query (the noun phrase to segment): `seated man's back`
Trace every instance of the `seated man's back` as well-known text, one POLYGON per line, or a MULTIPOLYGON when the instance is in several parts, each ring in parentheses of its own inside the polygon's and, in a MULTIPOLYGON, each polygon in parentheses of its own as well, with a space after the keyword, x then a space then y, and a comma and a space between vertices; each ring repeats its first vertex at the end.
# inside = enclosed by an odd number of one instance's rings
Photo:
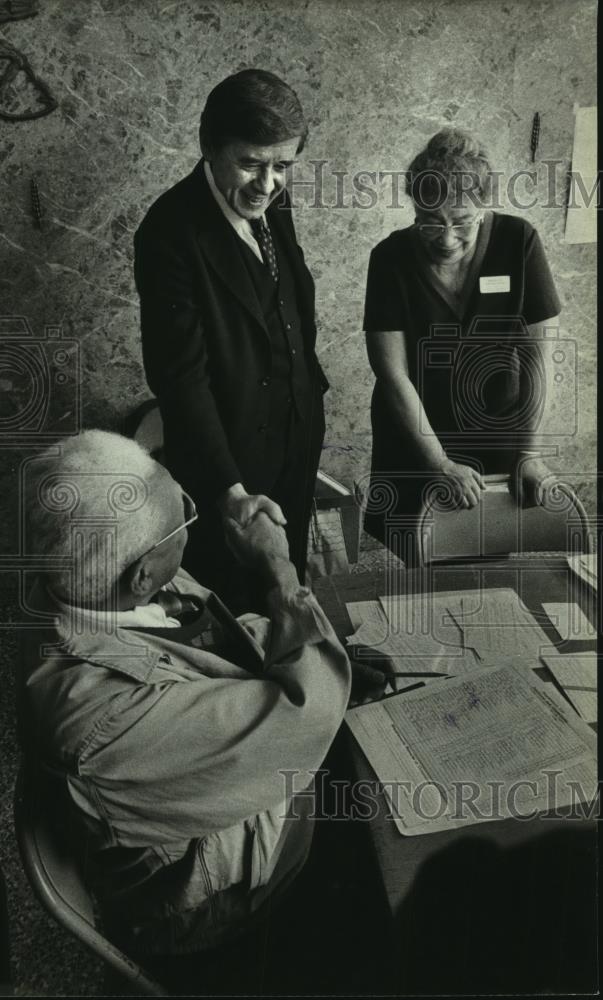
MULTIPOLYGON (((59 459, 48 459, 54 479, 82 473, 87 454, 96 468, 119 475, 119 459, 145 483, 147 498, 137 525, 118 520, 116 537, 123 540, 113 576, 103 568, 104 598, 92 593, 85 581, 96 576, 85 544, 74 552, 77 592, 70 588, 63 571, 38 580, 29 605, 54 619, 48 630, 31 629, 24 642, 23 731, 27 749, 46 769, 56 814, 71 834, 86 865, 112 936, 129 950, 160 953, 190 951, 212 946, 241 926, 268 896, 283 888, 303 865, 311 839, 312 795, 291 795, 308 787, 312 771, 320 767, 345 711, 350 687, 349 661, 313 596, 298 583, 288 559, 284 533, 260 513, 248 527, 233 526, 233 539, 242 557, 255 565, 265 580, 270 620, 246 624, 262 634, 262 643, 249 637, 249 657, 245 656, 245 631, 221 608, 221 626, 229 650, 208 648, 207 592, 178 572, 187 515, 177 484, 133 442, 100 432, 86 432, 66 445, 59 459), (189 608, 184 627, 171 608, 189 608)), ((48 514, 38 521, 29 503, 33 537, 40 545, 48 514)), ((82 496, 79 511, 93 513, 95 498, 82 496)))

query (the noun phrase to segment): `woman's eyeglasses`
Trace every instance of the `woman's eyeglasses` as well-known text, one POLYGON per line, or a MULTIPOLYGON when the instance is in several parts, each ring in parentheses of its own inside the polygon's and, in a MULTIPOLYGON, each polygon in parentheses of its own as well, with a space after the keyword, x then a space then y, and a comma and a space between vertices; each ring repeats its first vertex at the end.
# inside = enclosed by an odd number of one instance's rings
POLYGON ((188 494, 182 491, 183 504, 184 510, 184 522, 163 537, 157 542, 137 558, 140 559, 149 554, 178 533, 188 527, 198 519, 198 513, 193 500, 188 494))
POLYGON ((464 236, 469 235, 475 226, 481 222, 481 217, 477 217, 470 222, 451 224, 415 223, 422 236, 428 239, 436 239, 441 236, 449 230, 455 235, 460 236, 464 236))

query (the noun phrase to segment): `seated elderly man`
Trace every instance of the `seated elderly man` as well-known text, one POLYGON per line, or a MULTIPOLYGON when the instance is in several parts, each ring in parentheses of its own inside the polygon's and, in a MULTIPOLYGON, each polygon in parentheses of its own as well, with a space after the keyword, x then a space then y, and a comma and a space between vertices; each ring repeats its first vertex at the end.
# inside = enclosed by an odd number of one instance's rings
POLYGON ((43 554, 48 566, 30 594, 30 608, 47 616, 48 630, 32 629, 25 640, 24 739, 45 770, 56 809, 80 851, 112 937, 136 954, 188 953, 211 947, 226 939, 290 882, 306 860, 311 837, 312 796, 298 794, 311 780, 307 772, 319 768, 342 720, 350 692, 350 663, 313 595, 299 584, 289 557, 284 531, 260 513, 247 525, 230 523, 231 543, 241 561, 258 570, 266 589, 270 619, 234 619, 222 604, 178 567, 195 509, 168 472, 130 439, 99 431, 86 431, 32 462, 27 505, 29 551, 43 554), (297 772, 293 793, 282 771, 297 772))

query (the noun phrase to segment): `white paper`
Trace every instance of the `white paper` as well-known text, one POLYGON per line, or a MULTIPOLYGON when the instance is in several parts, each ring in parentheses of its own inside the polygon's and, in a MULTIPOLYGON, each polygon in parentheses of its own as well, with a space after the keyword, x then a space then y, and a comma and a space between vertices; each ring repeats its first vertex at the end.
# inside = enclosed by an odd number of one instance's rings
MULTIPOLYGON (((457 675, 476 668, 479 662, 473 650, 465 648, 463 632, 451 611, 457 601, 454 593, 425 593, 379 598, 387 623, 387 635, 378 648, 387 655, 396 659, 396 669, 412 672, 440 672, 457 675)), ((375 645, 366 641, 370 634, 365 625, 360 631, 360 639, 368 645, 375 645)))
POLYGON ((427 687, 348 711, 346 721, 384 787, 397 828, 404 834, 424 834, 517 815, 526 816, 579 801, 590 801, 596 791, 596 737, 549 684, 545 684, 516 659, 501 666, 483 669, 459 678, 434 682, 427 687), (471 783, 475 793, 470 806, 462 804, 471 783), (571 788, 569 780, 580 780, 581 788, 571 788))
POLYGON ((480 657, 489 659, 495 656, 517 656, 537 658, 543 649, 550 647, 550 641, 529 610, 522 605, 518 596, 512 589, 497 589, 468 592, 463 598, 462 608, 455 613, 464 633, 466 647, 475 649, 480 657))
POLYGON ((565 231, 565 241, 571 244, 596 242, 596 205, 597 199, 596 190, 597 168, 597 107, 585 107, 576 109, 571 181, 565 231))
POLYGON ((380 597, 381 603, 395 634, 401 638, 405 638, 410 652, 414 649, 416 655, 438 655, 429 651, 429 643, 443 643, 450 648, 456 644, 473 651, 483 660, 491 660, 497 656, 517 656, 537 658, 543 650, 550 647, 550 642, 530 611, 522 605, 517 594, 508 588, 441 593, 433 595, 396 596, 380 597))
POLYGON ((552 624, 563 640, 577 640, 592 639, 596 637, 596 630, 576 603, 545 603, 543 607, 552 624))
POLYGON ((482 294, 495 293, 508 293, 510 290, 510 275, 498 275, 496 276, 482 276, 479 280, 480 291, 482 294))
MULTIPOLYGON (((428 673, 455 675, 476 668, 479 662, 473 651, 463 649, 460 629, 454 624, 453 644, 442 643, 430 636, 420 635, 416 637, 405 632, 397 633, 390 624, 380 603, 373 601, 347 603, 348 616, 356 632, 346 638, 346 643, 350 646, 368 647, 391 659, 394 671, 410 675, 428 673)), ((398 678, 393 685, 394 689, 404 686, 398 678)), ((426 614, 426 608, 422 604, 421 612, 426 614)), ((428 606, 433 612, 433 601, 428 606)), ((442 612, 447 613, 442 603, 442 612)))
POLYGON ((578 654, 552 654, 542 657, 543 661, 551 671, 578 713, 586 723, 597 723, 597 656, 595 652, 587 652, 578 654))
POLYGON ((358 629, 364 622, 381 625, 385 634, 387 630, 387 620, 379 602, 376 600, 367 600, 347 603, 346 608, 353 628, 358 629))

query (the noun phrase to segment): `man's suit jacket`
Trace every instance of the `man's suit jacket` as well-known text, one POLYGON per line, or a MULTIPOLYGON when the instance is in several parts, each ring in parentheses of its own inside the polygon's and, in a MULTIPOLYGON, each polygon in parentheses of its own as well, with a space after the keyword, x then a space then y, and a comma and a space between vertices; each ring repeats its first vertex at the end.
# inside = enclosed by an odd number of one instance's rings
MULTIPOLYGON (((159 400, 164 426, 166 459, 171 470, 196 499, 210 501, 239 480, 251 492, 268 492, 272 472, 268 430, 270 411, 271 345, 263 313, 239 246, 240 240, 218 206, 207 181, 201 160, 190 174, 161 196, 151 207, 135 235, 135 279, 140 297, 143 358, 149 386, 159 400)), ((288 256, 295 278, 315 419, 322 421, 322 394, 328 386, 315 354, 314 284, 296 239, 288 196, 285 191, 267 210, 268 221, 288 249, 288 256)))

